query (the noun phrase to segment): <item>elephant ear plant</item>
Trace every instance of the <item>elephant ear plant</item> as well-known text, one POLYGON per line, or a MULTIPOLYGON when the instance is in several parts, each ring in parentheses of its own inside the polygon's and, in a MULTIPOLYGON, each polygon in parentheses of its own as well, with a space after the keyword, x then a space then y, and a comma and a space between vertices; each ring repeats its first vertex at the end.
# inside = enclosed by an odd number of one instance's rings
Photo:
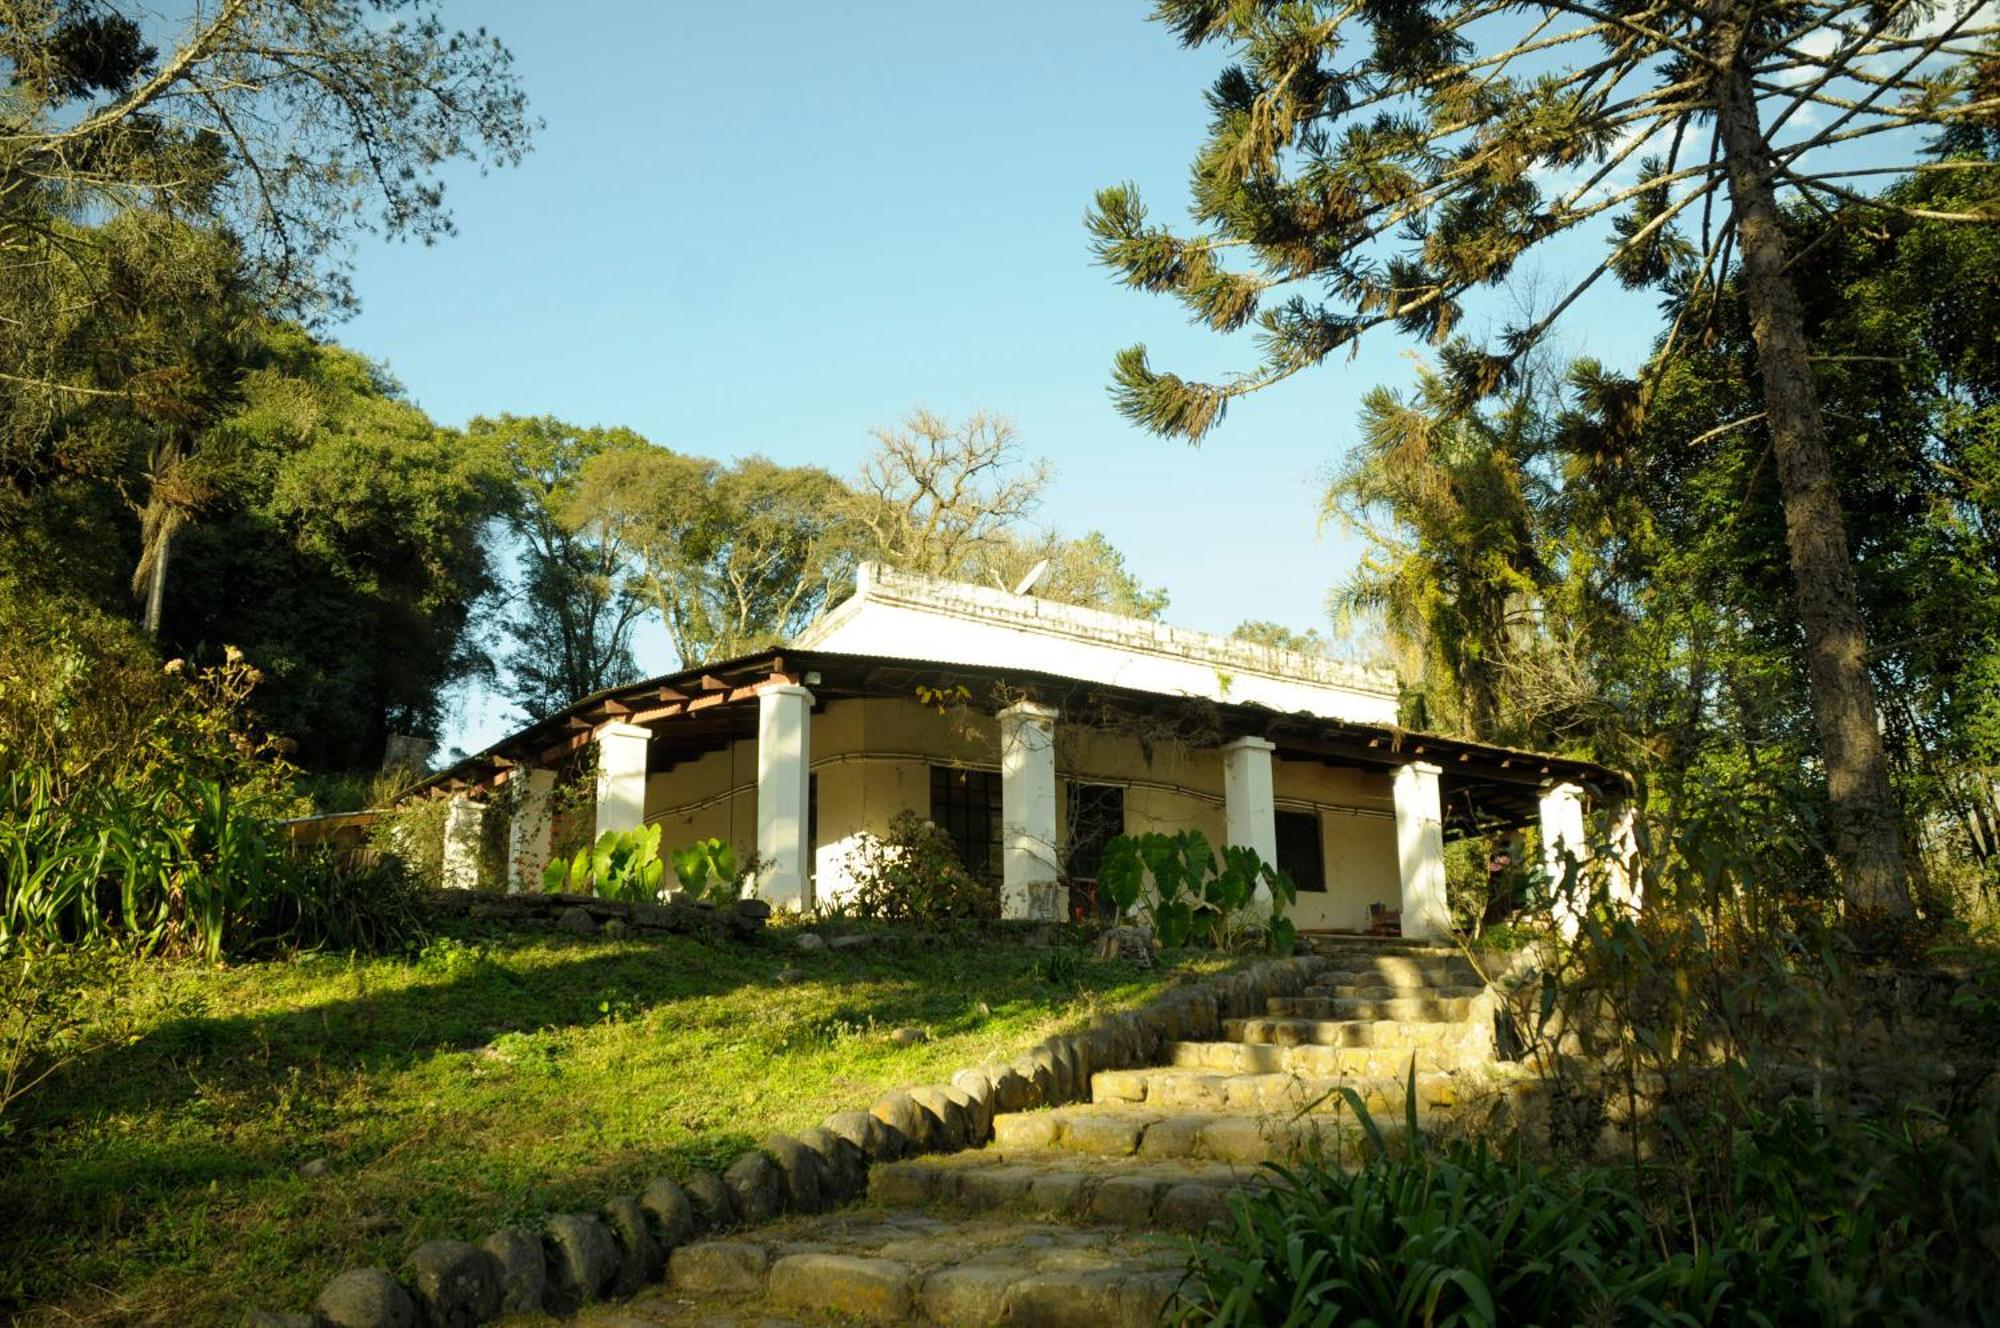
POLYGON ((698 898, 719 905, 731 903, 742 897, 756 864, 754 859, 740 863, 731 845, 720 838, 709 838, 697 841, 671 854, 673 868, 681 888, 698 898))
POLYGON ((602 898, 631 902, 654 902, 664 881, 666 865, 659 856, 661 831, 658 825, 646 825, 625 831, 610 831, 600 836, 594 844, 579 849, 570 863, 552 862, 544 871, 544 887, 547 892, 593 893, 602 898))
POLYGON ((1179 948, 1192 943, 1230 950, 1263 943, 1276 953, 1289 954, 1296 945, 1297 929, 1284 912, 1296 901, 1296 887, 1287 874, 1262 860, 1252 848, 1225 846, 1219 860, 1206 836, 1196 829, 1168 835, 1157 832, 1113 838, 1102 852, 1099 882, 1123 917, 1138 912, 1164 947, 1179 948), (1266 887, 1270 902, 1268 914, 1256 898, 1259 885, 1266 887))

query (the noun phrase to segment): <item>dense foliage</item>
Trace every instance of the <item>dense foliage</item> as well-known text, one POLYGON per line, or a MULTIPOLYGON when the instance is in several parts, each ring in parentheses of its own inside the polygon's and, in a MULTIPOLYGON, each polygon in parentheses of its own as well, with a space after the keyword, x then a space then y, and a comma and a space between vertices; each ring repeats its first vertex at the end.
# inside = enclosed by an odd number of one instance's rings
MULTIPOLYGON (((1098 257, 1130 286, 1176 297, 1198 322, 1225 334, 1256 324, 1261 364, 1222 383, 1198 383, 1152 367, 1142 344, 1117 356, 1113 396, 1126 416, 1160 433, 1200 441, 1235 400, 1320 366, 1374 332, 1419 335, 1439 350, 1431 403, 1451 420, 1521 380, 1522 366, 1600 278, 1662 294, 1668 322, 1632 406, 1642 413, 1659 382, 1733 320, 1781 505, 1759 561, 1789 589, 1824 809, 1821 833, 1852 911, 1903 918, 1912 913, 1902 829, 1870 666, 1882 642, 1867 633, 1854 562, 1870 550, 1851 536, 1832 445, 1820 350, 1800 291, 1813 270, 1781 210, 1844 211, 1862 228, 1898 230, 1916 222, 2000 224, 1993 199, 1862 192, 1853 185, 1920 169, 1952 189, 1989 174, 1997 27, 1979 0, 1875 6, 1853 0, 1723 1, 1702 7, 1581 3, 1497 7, 1435 3, 1371 7, 1269 0, 1160 0, 1153 15, 1186 45, 1226 47, 1230 59, 1209 92, 1210 125, 1192 168, 1192 231, 1156 225, 1130 184, 1101 190, 1088 220, 1098 257), (1605 243, 1559 276, 1553 300, 1522 299, 1478 334, 1467 302, 1566 237, 1605 243)), ((1489 719, 1492 655, 1457 648, 1493 636, 1520 586, 1481 564, 1489 555, 1506 571, 1523 531, 1502 524, 1468 531, 1449 556, 1465 576, 1433 593, 1432 615, 1460 619, 1471 634, 1431 643, 1430 656, 1466 673, 1463 698, 1477 720, 1489 719)))
POLYGON ((1180 1322, 1284 1328, 1404 1323, 1688 1325, 1987 1323, 2000 1321, 1989 1283, 1991 1225, 2000 1218, 2000 1120, 1990 1110, 1951 1122, 1913 1112, 1890 1121, 1828 1126, 1801 1102, 1749 1121, 1735 1141, 1734 1168, 1714 1192, 1676 1193, 1670 1176, 1543 1161, 1462 1142, 1377 1156, 1353 1171, 1332 1167, 1285 1170, 1274 1186, 1239 1195, 1221 1237, 1194 1247, 1191 1296, 1180 1322))

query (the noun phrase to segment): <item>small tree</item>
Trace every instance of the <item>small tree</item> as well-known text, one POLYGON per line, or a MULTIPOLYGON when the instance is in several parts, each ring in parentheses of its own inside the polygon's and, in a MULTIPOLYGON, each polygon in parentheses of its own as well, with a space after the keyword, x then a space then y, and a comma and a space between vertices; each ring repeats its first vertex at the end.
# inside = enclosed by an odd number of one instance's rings
POLYGON ((1991 211, 1937 211, 1858 191, 1868 178, 1910 170, 1909 130, 1949 130, 1927 171, 1990 166, 1965 131, 1992 125, 2000 100, 1991 10, 1977 1, 1825 0, 1524 4, 1349 5, 1273 0, 1158 0, 1154 13, 1189 45, 1225 42, 1239 55, 1213 85, 1211 134, 1194 163, 1194 218, 1205 230, 1190 239, 1152 225, 1131 186, 1102 190, 1089 220, 1099 256, 1135 287, 1173 294, 1218 332, 1260 324, 1264 364, 1224 384, 1201 384, 1152 369, 1141 345, 1119 354, 1115 397, 1132 420, 1198 442, 1234 400, 1315 366, 1381 326, 1425 336, 1442 348, 1450 386, 1464 404, 1507 383, 1519 359, 1607 272, 1629 287, 1664 287, 1675 319, 1656 364, 1705 327, 1719 279, 1738 261, 1764 387, 1762 418, 1778 459, 1792 567, 1844 889, 1854 909, 1901 914, 1911 907, 1845 528, 1833 480, 1779 199, 1811 208, 1846 200, 1883 217, 1993 222, 1991 211), (1482 346, 1455 338, 1464 295, 1506 279, 1518 259, 1546 239, 1591 228, 1608 233, 1609 247, 1549 308, 1482 346))

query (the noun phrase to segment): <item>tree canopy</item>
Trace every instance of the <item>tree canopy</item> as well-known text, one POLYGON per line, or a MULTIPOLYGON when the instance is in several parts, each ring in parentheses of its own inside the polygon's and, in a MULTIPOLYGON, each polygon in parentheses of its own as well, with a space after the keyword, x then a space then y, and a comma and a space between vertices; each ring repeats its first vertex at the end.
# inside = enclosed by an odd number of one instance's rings
POLYGON ((1114 396, 1127 416, 1158 431, 1199 441, 1236 398, 1291 377, 1386 326, 1437 346, 1436 390, 1457 410, 1518 380, 1522 359, 1601 277, 1665 293, 1671 318, 1653 364, 1658 367, 1714 326, 1721 283, 1734 276, 1747 313, 1787 517, 1784 526, 1831 812, 1827 821, 1850 901, 1863 914, 1910 911, 1898 818, 1868 665, 1869 649, 1799 301, 1781 204, 1850 208, 1893 221, 1994 222, 2000 215, 1977 199, 1942 208, 1866 190, 1877 178, 1915 171, 1961 176, 1992 164, 1974 149, 1994 117, 1995 26, 1984 4, 1797 0, 1792 3, 1484 5, 1429 3, 1368 7, 1272 0, 1159 0, 1154 14, 1188 44, 1226 43, 1235 55, 1210 91, 1211 130, 1193 165, 1194 235, 1155 226, 1130 185, 1101 190, 1089 220, 1099 257, 1134 287, 1174 294, 1198 320, 1223 333, 1258 324, 1262 366, 1217 385, 1154 370, 1140 345, 1117 357, 1114 396), (1547 307, 1483 340, 1461 335, 1466 296, 1507 279, 1522 256, 1555 237, 1582 230, 1609 240, 1547 307), (1921 163, 1909 145, 1912 130, 1935 132, 1921 163))

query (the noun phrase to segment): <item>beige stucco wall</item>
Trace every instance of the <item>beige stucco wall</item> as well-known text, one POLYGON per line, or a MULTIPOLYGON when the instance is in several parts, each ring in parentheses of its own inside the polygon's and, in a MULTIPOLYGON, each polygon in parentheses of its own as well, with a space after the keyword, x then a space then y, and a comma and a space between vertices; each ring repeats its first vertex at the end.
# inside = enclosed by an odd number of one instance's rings
MULTIPOLYGON (((941 712, 912 700, 875 698, 832 702, 813 716, 810 759, 817 786, 816 894, 823 901, 840 899, 847 890, 846 862, 864 834, 882 835, 903 808, 928 816, 931 765, 944 764, 991 770, 999 767, 998 729, 993 717, 958 707, 941 712)), ((1302 894, 1294 916, 1303 927, 1362 928, 1372 901, 1394 906, 1400 897, 1389 781, 1383 776, 1308 762, 1275 761, 1274 790, 1279 808, 1318 814, 1328 892, 1302 894)), ((1222 760, 1218 751, 1165 740, 1153 743, 1149 759, 1135 734, 1085 729, 1058 719, 1056 756, 1058 780, 1123 785, 1128 834, 1199 829, 1219 846, 1224 840, 1222 760)), ((647 821, 661 824, 667 849, 710 836, 725 838, 744 852, 755 842, 756 743, 747 740, 648 778, 647 821)), ((1058 800, 1059 821, 1066 821, 1067 798, 1058 800)))

